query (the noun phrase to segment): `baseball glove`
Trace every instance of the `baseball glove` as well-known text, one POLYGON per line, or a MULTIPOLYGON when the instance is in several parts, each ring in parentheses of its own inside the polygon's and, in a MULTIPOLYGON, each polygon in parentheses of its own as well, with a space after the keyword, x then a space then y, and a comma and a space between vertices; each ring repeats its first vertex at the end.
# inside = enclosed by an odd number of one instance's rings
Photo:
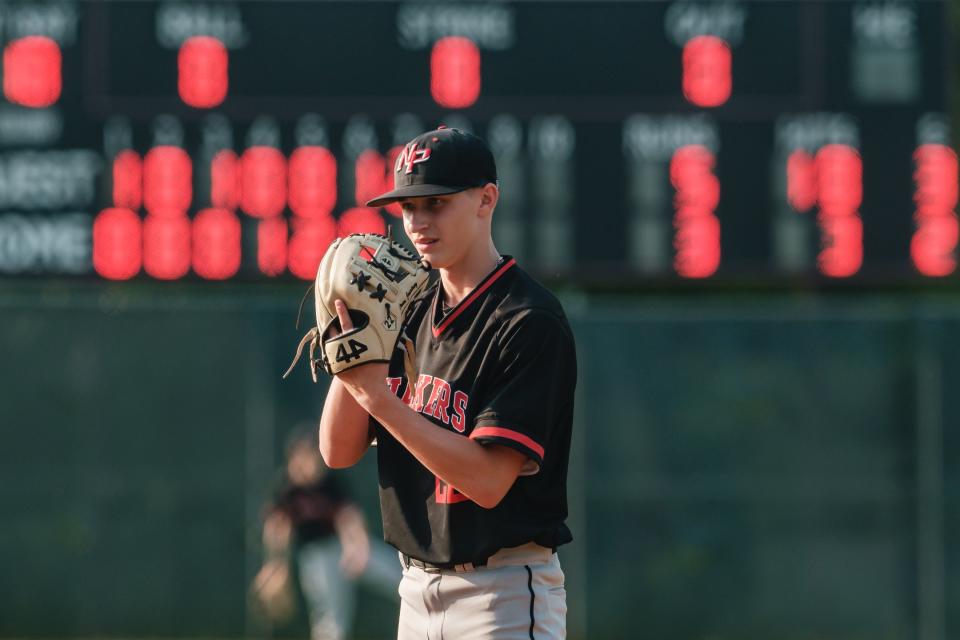
POLYGON ((287 560, 283 558, 274 558, 266 562, 254 579, 249 591, 250 596, 256 609, 267 619, 281 623, 290 619, 297 609, 297 599, 294 589, 287 560))
POLYGON ((321 366, 329 374, 334 375, 352 367, 375 362, 389 362, 411 303, 421 295, 427 286, 429 267, 401 245, 389 238, 376 234, 354 234, 333 242, 321 261, 313 288, 315 299, 316 325, 300 341, 293 361, 283 377, 287 377, 298 361, 305 347, 309 344, 311 375, 316 383, 316 370, 321 366), (343 334, 334 304, 335 299, 343 300, 355 328, 343 334), (315 358, 314 353, 319 346, 322 358, 315 358))

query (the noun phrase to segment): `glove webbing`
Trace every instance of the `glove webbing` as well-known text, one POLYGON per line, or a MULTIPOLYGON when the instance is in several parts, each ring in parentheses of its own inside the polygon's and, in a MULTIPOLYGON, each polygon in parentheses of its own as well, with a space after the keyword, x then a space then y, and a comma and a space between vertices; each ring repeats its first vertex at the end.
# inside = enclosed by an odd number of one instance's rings
POLYGON ((305 334, 298 345, 294 358, 289 367, 282 377, 284 380, 290 374, 298 362, 302 354, 304 348, 309 342, 309 363, 311 376, 314 383, 318 382, 317 371, 320 365, 321 359, 315 357, 315 352, 318 347, 321 347, 321 336, 317 327, 313 327, 305 334))
MULTIPOLYGON (((310 346, 309 355, 311 377, 314 383, 318 382, 316 370, 318 366, 319 359, 314 357, 315 351, 320 345, 320 337, 318 327, 313 327, 301 340, 298 346, 293 360, 285 373, 283 374, 282 379, 286 379, 298 362, 305 346, 309 342, 310 346)), ((310 284, 302 297, 299 305, 295 323, 295 329, 299 330, 299 324, 305 302, 315 289, 313 284, 310 284)))

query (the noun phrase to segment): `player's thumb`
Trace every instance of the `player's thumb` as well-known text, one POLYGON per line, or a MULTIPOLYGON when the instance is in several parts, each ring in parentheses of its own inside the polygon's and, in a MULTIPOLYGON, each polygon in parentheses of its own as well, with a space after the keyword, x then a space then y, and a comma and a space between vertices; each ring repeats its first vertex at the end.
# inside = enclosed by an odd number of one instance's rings
POLYGON ((335 302, 335 306, 341 328, 341 333, 346 333, 354 328, 346 306, 341 300, 337 299, 335 302))

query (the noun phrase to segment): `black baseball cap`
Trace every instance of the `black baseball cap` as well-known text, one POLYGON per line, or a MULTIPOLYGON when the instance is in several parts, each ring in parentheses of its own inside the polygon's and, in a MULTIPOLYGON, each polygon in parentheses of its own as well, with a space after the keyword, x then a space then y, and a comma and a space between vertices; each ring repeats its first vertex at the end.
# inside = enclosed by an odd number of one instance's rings
POLYGON ((398 156, 394 169, 394 189, 366 202, 367 206, 378 207, 407 198, 450 194, 491 183, 497 183, 496 168, 492 152, 481 138, 458 129, 442 127, 422 134, 406 144, 398 156))

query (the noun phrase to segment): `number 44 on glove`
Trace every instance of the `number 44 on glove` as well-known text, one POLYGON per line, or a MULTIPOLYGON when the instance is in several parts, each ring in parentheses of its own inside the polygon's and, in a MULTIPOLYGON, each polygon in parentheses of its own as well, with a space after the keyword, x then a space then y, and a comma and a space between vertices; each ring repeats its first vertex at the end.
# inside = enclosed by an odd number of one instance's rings
POLYGON ((283 377, 287 377, 300 359, 304 349, 308 344, 312 379, 317 382, 316 370, 321 366, 329 374, 334 375, 352 367, 374 362, 389 362, 411 303, 421 295, 427 287, 429 267, 401 245, 389 238, 376 234, 354 234, 333 242, 321 261, 313 288, 315 300, 316 324, 300 341, 293 361, 283 377), (354 328, 344 333, 341 328, 334 303, 338 298, 346 305, 354 328), (315 350, 320 347, 321 358, 314 358, 315 350))

